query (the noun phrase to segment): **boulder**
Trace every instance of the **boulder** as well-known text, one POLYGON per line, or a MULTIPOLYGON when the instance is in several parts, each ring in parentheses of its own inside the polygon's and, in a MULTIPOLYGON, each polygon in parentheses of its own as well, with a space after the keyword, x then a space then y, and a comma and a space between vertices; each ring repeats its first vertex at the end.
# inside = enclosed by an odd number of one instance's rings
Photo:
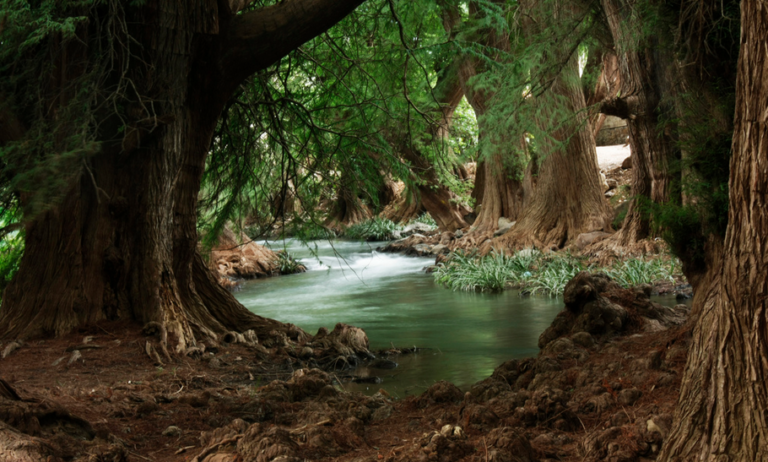
POLYGON ((622 162, 621 167, 623 169, 631 169, 632 167, 632 160, 631 156, 629 157, 628 157, 622 162))
POLYGON ((539 346, 542 350, 550 343, 561 337, 583 332, 599 338, 616 334, 623 334, 642 331, 647 326, 649 330, 657 331, 684 323, 688 312, 680 308, 669 308, 650 301, 649 297, 652 287, 644 285, 631 289, 623 289, 606 275, 601 273, 594 274, 586 272, 580 272, 566 285, 563 296, 565 309, 558 314, 553 322, 539 337, 539 346))

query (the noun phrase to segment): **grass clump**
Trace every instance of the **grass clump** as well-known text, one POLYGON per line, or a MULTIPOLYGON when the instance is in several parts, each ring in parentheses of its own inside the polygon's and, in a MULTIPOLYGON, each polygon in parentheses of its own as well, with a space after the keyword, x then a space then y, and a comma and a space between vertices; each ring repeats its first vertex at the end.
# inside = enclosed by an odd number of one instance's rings
POLYGON ((436 222, 431 215, 427 212, 414 219, 409 222, 409 225, 419 223, 424 224, 432 228, 436 228, 438 227, 436 222))
POLYGON ((277 263, 279 270, 281 274, 292 274, 306 271, 306 267, 296 260, 295 257, 288 252, 284 250, 276 252, 278 257, 277 263))
POLYGON ((347 227, 345 231, 344 236, 351 239, 369 241, 379 241, 392 240, 397 238, 397 232, 402 230, 401 226, 388 219, 376 217, 354 225, 347 227))
POLYGON ((625 288, 641 284, 651 284, 657 281, 666 280, 674 282, 675 276, 680 274, 680 267, 676 258, 672 258, 665 260, 660 258, 656 259, 645 259, 631 258, 619 263, 608 269, 601 270, 620 285, 625 288))
POLYGON ((484 257, 478 257, 476 253, 468 253, 458 252, 452 255, 445 265, 438 267, 434 274, 436 282, 453 290, 472 291, 500 291, 518 284, 531 275, 540 257, 540 252, 532 250, 518 252, 512 256, 507 256, 501 253, 494 252, 484 257))
POLYGON ((495 252, 481 258, 475 253, 455 253, 433 273, 437 283, 453 290, 491 292, 512 288, 524 289, 533 294, 539 294, 555 297, 562 294, 567 283, 581 271, 604 272, 624 288, 640 284, 652 283, 661 280, 675 281, 675 276, 679 276, 679 263, 674 259, 643 259, 631 258, 616 264, 609 268, 603 268, 589 265, 584 257, 579 257, 566 253, 544 254, 536 250, 527 249, 510 256, 495 252))

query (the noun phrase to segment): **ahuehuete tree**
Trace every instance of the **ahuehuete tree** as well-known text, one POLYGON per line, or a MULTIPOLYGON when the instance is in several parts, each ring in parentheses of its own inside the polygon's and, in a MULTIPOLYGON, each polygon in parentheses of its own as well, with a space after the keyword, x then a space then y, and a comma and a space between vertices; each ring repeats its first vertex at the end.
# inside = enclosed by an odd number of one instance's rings
POLYGON ((658 461, 721 461, 740 462, 768 460, 768 362, 768 339, 766 301, 768 278, 768 258, 764 248, 768 231, 768 175, 765 170, 768 163, 768 63, 768 3, 763 0, 743 0, 741 4, 741 48, 739 52, 732 154, 730 167, 728 224, 724 242, 719 251, 710 253, 710 268, 696 294, 692 314, 696 320, 673 425, 658 461))
POLYGON ((5 291, 0 312, 0 337, 10 338, 66 333, 76 326, 105 319, 132 319, 141 323, 158 322, 165 326, 176 352, 195 344, 196 335, 213 335, 232 330, 276 328, 277 324, 252 314, 216 284, 197 251, 196 204, 207 153, 222 108, 245 79, 324 31, 353 11, 364 0, 285 0, 269 6, 245 1, 192 0, 184 2, 153 0, 142 2, 5 2, 0 15, 2 48, 0 128, 4 182, 9 183, 25 214, 26 250, 18 273, 5 291))
POLYGON ((558 6, 551 2, 521 4, 523 34, 528 44, 525 53, 530 66, 528 85, 523 87, 518 84, 518 91, 526 90, 525 103, 515 105, 520 109, 515 116, 520 124, 526 124, 524 113, 533 122, 527 131, 533 132, 540 161, 535 193, 519 214, 516 224, 508 232, 483 245, 481 251, 504 250, 532 246, 539 248, 562 248, 581 233, 610 230, 610 213, 602 194, 593 133, 588 122, 584 94, 578 72, 577 49, 590 30, 590 21, 593 11, 578 5, 558 6), (558 27, 542 26, 554 22, 558 27))
POLYGON ((652 36, 643 30, 644 19, 639 13, 638 1, 630 0, 603 0, 602 5, 619 60, 620 84, 619 96, 605 99, 600 109, 603 114, 613 115, 627 120, 632 157, 632 199, 621 229, 606 244, 623 248, 629 248, 650 235, 650 223, 647 212, 643 211, 642 197, 662 205, 670 200, 671 180, 670 164, 679 154, 671 129, 660 130, 662 118, 671 118, 672 108, 668 97, 665 104, 664 93, 673 90, 665 79, 665 70, 670 67, 673 57, 671 51, 660 46, 664 32, 659 30, 652 36))
POLYGON ((471 232, 465 240, 481 242, 498 228, 498 220, 502 217, 515 221, 532 194, 528 153, 524 134, 519 131, 510 133, 498 119, 499 114, 493 112, 493 105, 498 104, 514 105, 523 99, 523 90, 517 91, 517 101, 513 94, 497 95, 500 80, 504 78, 494 68, 500 63, 508 63, 514 59, 511 50, 509 26, 503 20, 504 2, 493 2, 484 8, 476 2, 470 2, 469 9, 470 15, 465 26, 468 30, 462 34, 463 40, 469 42, 469 46, 479 49, 484 53, 469 53, 462 59, 459 73, 462 87, 478 119, 481 152, 478 160, 473 195, 476 201, 477 218, 473 224, 471 232))

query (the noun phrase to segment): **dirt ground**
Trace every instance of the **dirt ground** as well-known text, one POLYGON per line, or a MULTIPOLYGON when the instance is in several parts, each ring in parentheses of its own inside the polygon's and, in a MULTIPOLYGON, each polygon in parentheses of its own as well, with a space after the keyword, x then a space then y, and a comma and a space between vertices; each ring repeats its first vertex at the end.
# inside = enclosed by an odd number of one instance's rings
POLYGON ((0 432, 0 460, 177 461, 275 461, 334 460, 352 462, 377 461, 653 461, 668 430, 687 353, 684 308, 665 309, 649 301, 650 288, 623 289, 591 276, 564 296, 567 306, 539 340, 542 351, 537 358, 507 361, 491 377, 464 391, 446 382, 438 382, 422 395, 394 401, 384 390, 372 396, 346 392, 332 370, 307 369, 305 346, 271 348, 235 343, 210 346, 202 356, 164 358, 162 367, 145 353, 147 337, 137 325, 126 323, 101 323, 53 340, 32 340, 15 349, 7 343, 0 346, 5 356, 0 363, 0 432))

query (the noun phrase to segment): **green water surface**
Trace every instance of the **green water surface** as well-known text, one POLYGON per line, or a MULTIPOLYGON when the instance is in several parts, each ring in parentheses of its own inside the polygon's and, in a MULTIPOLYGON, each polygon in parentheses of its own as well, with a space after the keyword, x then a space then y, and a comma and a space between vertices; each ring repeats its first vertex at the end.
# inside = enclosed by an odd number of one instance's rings
MULTIPOLYGON (((394 346, 426 348, 420 354, 397 357, 400 366, 393 370, 361 370, 356 373, 378 375, 385 381, 380 385, 356 386, 377 390, 382 387, 397 397, 420 392, 436 381, 448 380, 463 388, 489 376, 496 366, 509 359, 536 356, 538 337, 562 308, 562 300, 543 297, 521 298, 516 290, 493 294, 454 292, 436 285, 432 277, 421 269, 434 263, 433 259, 374 252, 377 244, 339 241, 319 241, 312 244, 312 250, 288 240, 285 246, 309 268, 306 273, 247 282, 236 295, 240 302, 257 314, 298 325, 313 335, 321 325, 332 329, 336 322, 343 322, 363 328, 368 336, 373 350, 394 346), (311 255, 315 252, 319 261, 311 255)), ((283 241, 269 243, 275 250, 283 247, 283 241)))

